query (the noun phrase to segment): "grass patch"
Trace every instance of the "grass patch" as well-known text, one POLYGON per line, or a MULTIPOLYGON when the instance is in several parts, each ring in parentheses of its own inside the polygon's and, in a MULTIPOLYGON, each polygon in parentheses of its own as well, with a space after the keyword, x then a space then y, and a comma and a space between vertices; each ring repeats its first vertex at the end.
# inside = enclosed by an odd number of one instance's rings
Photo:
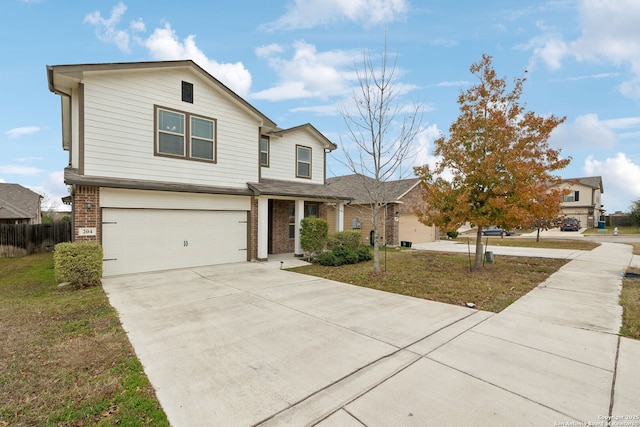
MULTIPOLYGON (((640 234, 640 227, 636 226, 618 226, 618 234, 621 235, 636 234, 640 234)), ((581 234, 588 235, 593 235, 604 234, 603 229, 595 228, 590 228, 586 230, 581 234)), ((613 235, 615 227, 611 227, 607 226, 609 227, 605 227, 606 232, 605 234, 613 235)))
POLYGON ((28 426, 139 426, 143 425, 168 426, 168 421, 114 311, 101 286, 77 290, 69 288, 58 288, 54 276, 52 253, 46 253, 17 258, 0 258, 0 317, 2 324, 3 345, 0 354, 0 427, 17 425, 28 426))
MULTIPOLYGON (((619 333, 623 336, 635 339, 640 339, 640 279, 636 278, 623 278, 623 286, 620 297, 620 303, 623 308, 623 314, 622 325, 619 333)), ((640 274, 640 269, 636 268, 631 268, 627 271, 640 274)))
MULTIPOLYGON (((494 265, 487 264, 483 270, 478 272, 469 272, 469 260, 467 255, 425 251, 387 251, 386 273, 376 276, 372 274, 372 261, 356 264, 337 267, 324 267, 317 264, 291 269, 293 271, 351 284, 430 300, 459 305, 464 305, 470 302, 475 303, 478 309, 496 312, 500 312, 543 281, 567 262, 566 260, 498 256, 494 265)), ((381 266, 384 271, 384 251, 381 255, 381 266)))
MULTIPOLYGON (((503 238, 499 237, 483 237, 482 242, 486 244, 488 239, 488 247, 496 246, 509 247, 547 248, 552 249, 590 250, 591 250, 601 245, 599 243, 584 239, 558 239, 544 238, 537 242, 535 238, 520 238, 508 236, 503 238)), ((460 237, 456 239, 459 244, 467 245, 468 240, 473 248, 477 239, 475 237, 460 237)))

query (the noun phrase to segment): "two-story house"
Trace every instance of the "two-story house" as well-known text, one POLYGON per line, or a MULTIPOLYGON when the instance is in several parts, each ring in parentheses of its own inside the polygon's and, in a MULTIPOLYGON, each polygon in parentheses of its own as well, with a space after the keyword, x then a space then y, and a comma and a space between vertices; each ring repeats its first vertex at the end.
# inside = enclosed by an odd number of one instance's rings
POLYGON ((561 214, 566 217, 578 219, 583 227, 591 228, 598 226, 598 222, 604 220, 604 210, 601 201, 601 196, 604 192, 602 180, 601 176, 564 179, 557 185, 567 193, 563 196, 561 206, 561 214))
POLYGON ((302 254, 299 231, 301 219, 306 216, 326 216, 326 202, 336 205, 336 231, 343 228, 343 204, 350 198, 334 194, 325 184, 326 154, 337 147, 310 124, 283 129, 191 60, 177 61, 47 66, 49 90, 61 97, 62 121, 62 147, 69 152, 69 163, 65 170, 65 182, 72 187, 74 239, 96 241, 102 244, 104 252, 103 275, 110 275, 265 259, 271 254, 288 253, 302 254))

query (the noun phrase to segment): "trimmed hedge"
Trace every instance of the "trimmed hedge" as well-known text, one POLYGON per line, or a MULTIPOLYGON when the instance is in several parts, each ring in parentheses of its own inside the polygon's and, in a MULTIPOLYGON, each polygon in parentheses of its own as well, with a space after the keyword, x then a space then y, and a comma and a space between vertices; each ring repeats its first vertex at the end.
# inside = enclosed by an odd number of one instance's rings
POLYGON ((348 264, 354 264, 360 262, 372 260, 372 254, 369 246, 360 243, 360 233, 347 231, 334 234, 331 239, 330 245, 331 249, 321 253, 317 257, 317 262, 322 265, 327 266, 338 266, 348 264))
POLYGON ((312 255, 318 253, 324 249, 327 243, 328 229, 328 222, 321 218, 316 218, 308 217, 302 219, 301 224, 300 239, 301 247, 307 254, 307 258, 311 258, 312 255))
POLYGON ((55 245, 54 253, 54 266, 56 279, 59 283, 66 282, 78 287, 91 286, 101 284, 103 254, 102 246, 94 242, 68 242, 55 245))
POLYGON ((361 238, 362 240, 362 235, 360 231, 343 231, 341 232, 337 232, 333 234, 329 237, 328 244, 329 249, 340 246, 345 246, 350 248, 356 250, 362 245, 361 238))

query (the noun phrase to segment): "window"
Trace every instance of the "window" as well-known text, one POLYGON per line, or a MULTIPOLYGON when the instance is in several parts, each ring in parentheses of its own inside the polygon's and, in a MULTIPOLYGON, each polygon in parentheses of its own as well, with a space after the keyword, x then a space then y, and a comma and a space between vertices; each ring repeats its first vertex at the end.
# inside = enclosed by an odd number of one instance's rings
POLYGON ((191 157, 200 159, 213 160, 213 148, 214 144, 213 133, 213 121, 204 119, 197 117, 191 117, 191 157))
POLYGON ((289 238, 295 238, 295 202, 291 202, 289 205, 289 238))
POLYGON ((314 203, 305 204, 305 213, 304 217, 317 218, 318 216, 318 204, 314 203))
POLYGON ((578 202, 579 200, 579 191, 574 191, 573 193, 562 197, 562 202, 578 202))
POLYGON ((184 102, 193 103, 193 84, 188 82, 182 81, 182 101, 184 102))
POLYGON ((164 154, 183 156, 184 154, 185 128, 185 115, 183 114, 162 110, 158 110, 158 151, 164 154))
POLYGON ((261 136, 260 141, 260 165, 264 167, 269 167, 269 148, 270 142, 269 138, 265 136, 261 136))
POLYGON ((183 112, 156 107, 156 155, 181 157, 186 159, 216 162, 216 148, 215 144, 216 126, 216 120, 193 115, 183 112))
POLYGON ((303 146, 296 146, 297 152, 296 161, 297 165, 296 174, 297 177, 307 178, 311 178, 311 148, 303 146))

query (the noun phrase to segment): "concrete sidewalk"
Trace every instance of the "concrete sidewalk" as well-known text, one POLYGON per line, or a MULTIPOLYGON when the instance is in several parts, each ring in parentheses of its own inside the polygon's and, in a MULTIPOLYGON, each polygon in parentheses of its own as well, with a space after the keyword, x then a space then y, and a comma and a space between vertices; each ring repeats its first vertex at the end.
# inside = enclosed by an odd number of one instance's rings
MULTIPOLYGON (((492 251, 495 255, 518 256, 563 259, 575 259, 589 252, 584 250, 562 249, 536 248, 501 246, 492 244, 485 250, 492 251)), ((471 250, 472 257, 475 253, 475 246, 473 243, 469 248, 467 244, 452 240, 439 240, 434 242, 413 244, 412 248, 419 250, 439 251, 461 253, 467 253, 471 250)))
POLYGON ((140 275, 104 278, 104 286, 173 426, 274 426, 287 425, 350 426, 559 425, 571 422, 598 422, 610 415, 640 415, 640 399, 638 395, 640 342, 617 337, 621 316, 618 298, 622 273, 631 261, 631 249, 628 245, 604 244, 591 252, 579 254, 549 279, 501 313, 495 314, 352 286, 280 270, 278 263, 246 263, 140 275))

